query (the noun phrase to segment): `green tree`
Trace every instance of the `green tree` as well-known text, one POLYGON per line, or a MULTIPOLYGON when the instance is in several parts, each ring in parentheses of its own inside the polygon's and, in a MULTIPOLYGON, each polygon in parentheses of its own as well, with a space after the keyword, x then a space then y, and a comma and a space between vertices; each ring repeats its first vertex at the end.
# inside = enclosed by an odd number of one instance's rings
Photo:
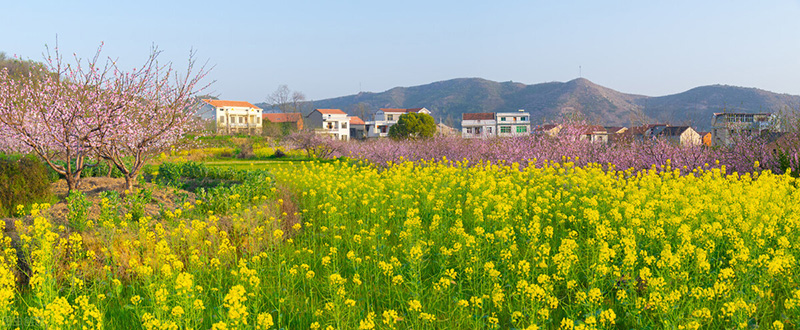
POLYGON ((396 139, 419 138, 423 138, 432 137, 436 130, 436 125, 433 117, 427 114, 419 113, 408 113, 400 116, 397 124, 390 127, 389 133, 389 137, 396 139))

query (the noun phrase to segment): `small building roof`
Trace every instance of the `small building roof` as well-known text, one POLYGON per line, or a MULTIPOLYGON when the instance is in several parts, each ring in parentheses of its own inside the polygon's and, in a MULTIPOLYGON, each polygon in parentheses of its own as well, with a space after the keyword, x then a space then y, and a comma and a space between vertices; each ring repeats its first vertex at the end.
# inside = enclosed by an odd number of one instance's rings
POLYGON ((365 125, 365 123, 363 120, 356 116, 353 116, 349 118, 349 123, 352 125, 365 125))
POLYGON ((462 120, 495 120, 495 113, 463 113, 462 116, 462 120))
POLYGON ((338 109, 315 109, 315 111, 317 111, 323 114, 338 114, 347 115, 342 110, 338 109))
POLYGON ((658 134, 658 135, 665 136, 679 136, 689 129, 690 129, 690 126, 668 126, 663 128, 658 134))
POLYGON ((297 122, 303 119, 301 113, 262 113, 262 118, 269 121, 274 123, 291 122, 297 122))
POLYGON ((215 107, 245 107, 258 109, 262 109, 248 102, 242 101, 219 100, 203 99, 202 101, 211 105, 215 107))

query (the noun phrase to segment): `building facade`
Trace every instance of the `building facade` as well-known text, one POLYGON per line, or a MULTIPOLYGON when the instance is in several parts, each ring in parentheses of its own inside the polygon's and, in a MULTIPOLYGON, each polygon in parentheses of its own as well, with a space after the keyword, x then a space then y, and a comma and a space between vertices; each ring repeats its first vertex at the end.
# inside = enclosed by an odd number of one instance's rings
POLYGON ((779 131, 780 129, 777 118, 774 114, 768 113, 714 113, 712 120, 712 145, 730 145, 737 134, 750 135, 754 134, 761 135, 770 131, 779 131))
POLYGON ((349 126, 350 118, 344 112, 339 109, 316 109, 306 116, 305 123, 309 129, 313 129, 315 133, 322 135, 330 136, 331 138, 339 140, 349 140, 350 136, 350 131, 349 126))
POLYGON ((365 122, 365 127, 366 137, 370 138, 387 137, 390 127, 397 123, 401 115, 408 113, 422 113, 430 115, 431 113, 429 110, 423 107, 424 108, 380 108, 374 115, 374 120, 365 122))
POLYGON ((462 120, 461 124, 462 128, 461 135, 465 138, 487 138, 496 136, 497 123, 495 113, 464 113, 462 116, 462 120))
POLYGON ((262 109, 255 106, 248 102, 240 101, 219 100, 203 99, 203 105, 199 111, 201 118, 209 121, 210 127, 216 134, 224 134, 228 135, 235 134, 261 135, 262 131, 262 109))
POLYGON ((526 136, 530 134, 530 114, 521 110, 517 112, 501 112, 496 114, 497 130, 497 136, 503 137, 526 136))

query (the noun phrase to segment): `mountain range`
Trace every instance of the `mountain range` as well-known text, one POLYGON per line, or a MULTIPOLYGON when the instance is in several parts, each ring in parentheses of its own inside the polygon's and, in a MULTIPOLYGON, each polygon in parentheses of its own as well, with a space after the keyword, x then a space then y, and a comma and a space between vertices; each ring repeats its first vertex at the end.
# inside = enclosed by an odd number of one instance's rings
MULTIPOLYGON (((624 93, 595 84, 583 77, 566 82, 551 82, 528 85, 516 82, 497 82, 479 78, 460 78, 411 87, 396 87, 380 93, 364 92, 352 95, 308 102, 305 108, 309 111, 314 108, 337 108, 366 120, 372 120, 372 114, 380 108, 409 108, 424 107, 430 110, 437 121, 452 127, 460 128, 461 114, 473 112, 508 112, 523 109, 529 112, 534 125, 559 121, 565 117, 579 116, 595 124, 610 126, 624 126, 651 123, 663 123, 675 125, 690 125, 701 131, 709 131, 713 112, 776 112, 800 108, 800 96, 774 93, 760 89, 721 85, 714 85, 697 87, 681 93, 655 97, 624 93)), ((270 109, 269 104, 256 104, 265 109, 270 109)))

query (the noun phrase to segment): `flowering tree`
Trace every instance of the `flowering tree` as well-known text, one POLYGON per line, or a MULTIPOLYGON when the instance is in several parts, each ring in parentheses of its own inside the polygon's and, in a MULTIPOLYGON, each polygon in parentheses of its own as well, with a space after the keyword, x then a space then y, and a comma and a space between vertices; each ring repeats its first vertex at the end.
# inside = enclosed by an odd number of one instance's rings
POLYGON ((75 56, 75 64, 65 64, 56 47, 55 56, 48 55, 45 67, 36 67, 26 76, 18 78, 10 77, 5 70, 0 73, 0 149, 22 152, 33 152, 45 160, 50 167, 65 177, 70 190, 77 188, 82 170, 86 167, 89 155, 96 154, 114 164, 126 177, 126 188, 131 189, 133 180, 148 159, 168 148, 184 133, 192 127, 195 110, 191 106, 197 92, 198 82, 207 74, 203 67, 194 74, 194 56, 190 54, 189 67, 184 75, 177 74, 170 64, 159 65, 157 59, 160 52, 154 48, 149 58, 142 67, 128 72, 122 71, 110 59, 104 63, 99 62, 100 48, 91 60, 83 61, 75 56), (126 156, 133 160, 131 164, 125 163, 126 156))
POLYGON ((28 74, 15 77, 10 77, 7 70, 0 71, 0 149, 8 151, 32 152, 39 156, 54 170, 65 177, 70 190, 77 188, 82 170, 88 165, 86 161, 92 150, 93 142, 107 130, 112 128, 113 122, 121 116, 123 101, 117 93, 102 87, 107 83, 111 64, 101 65, 98 60, 100 51, 90 60, 84 62, 76 57, 74 65, 68 65, 63 61, 56 47, 54 58, 49 52, 44 66, 34 66, 28 74))
POLYGON ((122 173, 126 179, 125 188, 132 189, 133 182, 146 162, 156 155, 171 148, 183 135, 199 126, 196 117, 198 107, 197 95, 209 85, 200 86, 200 82, 208 72, 204 66, 195 72, 194 53, 191 53, 186 71, 182 75, 174 69, 171 63, 160 65, 157 61, 160 51, 154 48, 149 58, 143 66, 130 72, 121 72, 115 69, 113 82, 108 88, 125 101, 121 111, 121 116, 115 119, 115 129, 104 131, 95 144, 95 149, 100 157, 113 163, 122 173))

